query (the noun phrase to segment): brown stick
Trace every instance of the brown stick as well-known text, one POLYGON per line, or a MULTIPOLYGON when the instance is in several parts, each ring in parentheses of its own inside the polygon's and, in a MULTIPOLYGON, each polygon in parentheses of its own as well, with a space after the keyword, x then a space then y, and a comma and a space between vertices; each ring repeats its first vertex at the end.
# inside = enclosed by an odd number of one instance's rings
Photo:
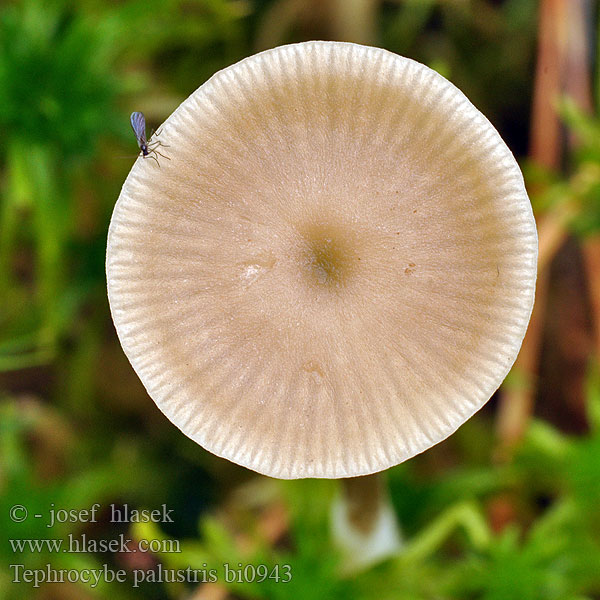
POLYGON ((585 241, 583 245, 583 253, 588 284, 588 290, 592 315, 595 352, 595 359, 600 360, 600 235, 594 235, 585 241))
MULTIPOLYGON (((525 431, 533 410, 540 351, 545 316, 548 281, 548 267, 554 254, 562 245, 566 237, 564 215, 551 212, 538 222, 539 247, 538 276, 536 300, 528 330, 518 357, 513 368, 525 383, 504 388, 497 416, 497 433, 499 440, 499 458, 508 458, 511 450, 525 431)), ((561 138, 561 124, 555 108, 555 100, 559 97, 567 61, 568 28, 567 23, 569 2, 578 0, 542 0, 540 4, 538 52, 534 90, 530 155, 533 160, 550 169, 560 168, 562 151, 561 138)))
MULTIPOLYGON (((572 42, 569 46, 567 79, 566 84, 566 91, 579 107, 589 113, 593 112, 593 105, 588 51, 589 33, 586 27, 586 17, 583 2, 572 2, 569 6, 574 33, 572 42)), ((594 235, 584 241, 582 249, 588 284, 588 290, 593 320, 593 328, 596 359, 600 358, 600 235, 594 235)), ((577 141, 572 135, 569 141, 572 146, 576 146, 577 141)))
POLYGON ((538 275, 535 306, 532 314, 527 333, 517 360, 513 368, 518 374, 517 381, 508 386, 503 386, 503 395, 498 411, 496 424, 499 441, 496 458, 501 461, 509 460, 513 449, 522 437, 526 429, 533 411, 534 397, 537 386, 536 375, 539 364, 539 350, 541 345, 544 321, 545 317, 549 276, 548 270, 542 270, 538 275))

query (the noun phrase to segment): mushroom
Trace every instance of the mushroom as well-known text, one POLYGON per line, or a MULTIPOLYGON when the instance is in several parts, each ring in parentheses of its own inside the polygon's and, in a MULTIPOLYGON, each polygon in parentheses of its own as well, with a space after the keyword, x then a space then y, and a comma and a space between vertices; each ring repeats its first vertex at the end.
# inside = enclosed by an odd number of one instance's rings
POLYGON ((536 275, 537 239, 534 219, 518 165, 495 129, 455 86, 429 68, 381 49, 340 42, 309 42, 270 49, 218 72, 181 104, 162 126, 161 139, 169 145, 171 161, 160 167, 138 158, 122 188, 110 225, 107 256, 108 292, 113 319, 125 353, 157 406, 188 436, 216 455, 276 478, 348 478, 379 472, 410 458, 446 438, 486 403, 511 368, 523 339, 532 308, 536 275))

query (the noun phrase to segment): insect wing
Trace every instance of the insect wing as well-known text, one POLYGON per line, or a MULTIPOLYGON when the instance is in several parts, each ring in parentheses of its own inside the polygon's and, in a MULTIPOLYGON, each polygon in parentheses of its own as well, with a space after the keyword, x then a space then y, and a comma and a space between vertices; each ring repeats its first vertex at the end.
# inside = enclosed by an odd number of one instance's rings
POLYGON ((145 118, 142 112, 133 112, 131 115, 130 120, 132 128, 136 136, 138 144, 140 147, 144 144, 146 144, 146 129, 145 118))

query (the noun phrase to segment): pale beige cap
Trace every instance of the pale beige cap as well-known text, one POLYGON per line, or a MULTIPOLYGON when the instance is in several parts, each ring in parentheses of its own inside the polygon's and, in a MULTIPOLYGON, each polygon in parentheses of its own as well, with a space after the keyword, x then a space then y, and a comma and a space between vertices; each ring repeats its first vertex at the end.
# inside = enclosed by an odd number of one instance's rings
POLYGON ((339 42, 311 42, 280 47, 252 56, 216 74, 188 98, 164 123, 160 137, 171 160, 136 160, 114 210, 108 238, 107 273, 111 311, 122 346, 151 397, 174 424, 209 451, 264 474, 282 478, 358 476, 394 466, 446 438, 487 401, 511 368, 523 339, 532 308, 536 275, 537 239, 535 224, 519 167, 494 128, 457 88, 428 67, 380 49, 339 42))

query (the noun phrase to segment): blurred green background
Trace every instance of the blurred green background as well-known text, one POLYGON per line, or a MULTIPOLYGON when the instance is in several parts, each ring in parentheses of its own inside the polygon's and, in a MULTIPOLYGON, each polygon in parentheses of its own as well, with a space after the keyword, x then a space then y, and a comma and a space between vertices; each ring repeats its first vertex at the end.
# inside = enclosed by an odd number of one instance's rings
POLYGON ((0 599, 122 598, 219 600, 241 598, 573 600, 600 598, 600 241, 600 122, 598 118, 598 5, 590 0, 82 0, 76 3, 61 0, 3 1, 0 12, 0 599), (448 440, 386 474, 406 544, 402 554, 364 571, 342 576, 329 535, 328 514, 338 482, 313 480, 282 482, 265 478, 217 458, 192 443, 162 416, 145 392, 123 354, 111 323, 106 296, 104 261, 108 223, 121 186, 138 151, 128 121, 132 110, 143 110, 150 125, 158 126, 183 100, 217 70, 258 51, 282 44, 312 39, 336 39, 380 46, 427 64, 455 83, 499 130, 524 169, 540 232, 540 274, 537 305, 523 350, 509 378, 490 403, 448 440), (294 579, 288 583, 146 583, 134 588, 130 583, 102 582, 96 587, 76 583, 12 584, 14 563, 30 568, 89 569, 108 564, 112 569, 217 568, 224 563, 291 565, 294 579), (118 537, 180 540, 181 553, 14 551, 9 538, 65 538, 70 532, 101 541, 118 537), (53 503, 56 508, 86 508, 101 503, 98 523, 64 523, 50 529, 39 518, 13 523, 8 510, 17 503, 45 515, 53 503), (105 508, 111 504, 141 509, 166 505, 175 512, 174 524, 112 524, 105 508))

